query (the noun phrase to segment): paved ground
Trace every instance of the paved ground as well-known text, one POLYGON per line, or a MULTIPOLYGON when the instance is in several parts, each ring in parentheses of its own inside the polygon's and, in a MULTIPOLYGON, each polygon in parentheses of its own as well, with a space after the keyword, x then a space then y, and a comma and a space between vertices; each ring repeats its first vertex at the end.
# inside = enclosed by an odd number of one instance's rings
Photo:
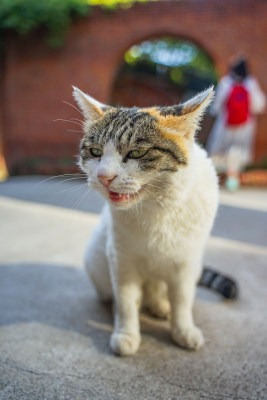
POLYGON ((145 315, 141 315, 142 335, 143 339, 139 353, 135 357, 119 358, 112 355, 108 347, 109 336, 112 329, 112 314, 110 308, 99 303, 82 267, 82 255, 87 240, 98 219, 97 213, 103 204, 97 195, 85 195, 85 186, 78 188, 84 182, 51 180, 39 184, 40 178, 13 179, 0 185, 0 360, 0 399, 46 400, 115 399, 139 400, 143 399, 220 400, 236 399, 256 400, 266 398, 267 320, 266 316, 267 238, 267 192, 255 190, 233 194, 222 193, 220 210, 205 256, 205 263, 233 276, 240 284, 240 299, 235 302, 225 302, 215 295, 203 289, 198 290, 194 312, 196 321, 206 336, 206 347, 197 353, 182 350, 171 343, 167 321, 158 321, 145 315))

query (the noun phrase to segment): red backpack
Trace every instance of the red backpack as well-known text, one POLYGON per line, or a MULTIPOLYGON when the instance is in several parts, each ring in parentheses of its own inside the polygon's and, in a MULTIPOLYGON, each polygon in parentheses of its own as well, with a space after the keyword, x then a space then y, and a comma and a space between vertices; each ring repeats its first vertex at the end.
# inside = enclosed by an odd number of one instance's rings
POLYGON ((250 115, 249 108, 249 93, 245 87, 241 84, 235 84, 232 88, 229 95, 226 105, 227 117, 226 121, 227 125, 232 126, 238 125, 242 124, 247 121, 250 115))

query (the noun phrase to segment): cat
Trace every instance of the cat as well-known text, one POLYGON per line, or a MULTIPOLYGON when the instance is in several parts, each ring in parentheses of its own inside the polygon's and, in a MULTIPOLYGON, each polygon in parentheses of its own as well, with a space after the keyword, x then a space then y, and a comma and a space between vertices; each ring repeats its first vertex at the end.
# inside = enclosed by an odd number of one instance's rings
MULTIPOLYGON (((141 339, 139 321, 139 309, 144 306, 154 315, 161 318, 171 315, 171 335, 174 342, 184 348, 196 350, 203 346, 204 340, 201 330, 193 323, 192 309, 196 286, 201 276, 203 252, 214 221, 218 205, 218 182, 215 170, 205 151, 195 142, 195 135, 205 110, 213 99, 213 86, 183 104, 171 106, 144 108, 118 108, 105 105, 73 86, 73 95, 84 116, 84 136, 81 140, 79 164, 82 170, 87 174, 89 186, 102 194, 107 201, 102 213, 100 223, 96 228, 88 244, 85 255, 86 268, 100 298, 104 301, 113 300, 115 305, 114 318, 114 330, 110 339, 110 347, 115 354, 123 356, 135 354, 140 346, 141 339)), ((211 285, 209 271, 205 270, 209 282, 202 279, 202 284, 211 285)))

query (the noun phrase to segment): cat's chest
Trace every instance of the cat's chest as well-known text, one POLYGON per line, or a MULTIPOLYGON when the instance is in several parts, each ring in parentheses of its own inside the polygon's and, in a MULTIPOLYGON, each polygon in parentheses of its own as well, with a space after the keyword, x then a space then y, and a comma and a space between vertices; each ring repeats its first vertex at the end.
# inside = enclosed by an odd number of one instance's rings
POLYGON ((142 218, 142 214, 137 215, 129 220, 124 222, 120 221, 114 224, 114 231, 116 242, 130 253, 142 256, 148 258, 156 258, 168 255, 177 254, 177 249, 178 247, 182 248, 184 245, 186 233, 188 229, 187 224, 183 218, 176 213, 161 214, 157 213, 142 218))

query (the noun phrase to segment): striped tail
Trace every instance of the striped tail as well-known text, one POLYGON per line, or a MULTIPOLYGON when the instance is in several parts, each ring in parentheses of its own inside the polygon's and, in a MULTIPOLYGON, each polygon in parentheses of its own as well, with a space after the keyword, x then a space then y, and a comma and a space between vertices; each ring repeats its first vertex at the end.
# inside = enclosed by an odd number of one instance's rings
POLYGON ((236 299, 238 296, 238 288, 236 282, 231 279, 208 267, 204 267, 202 274, 202 275, 198 284, 201 286, 212 289, 214 291, 222 295, 224 298, 229 299, 236 299))

